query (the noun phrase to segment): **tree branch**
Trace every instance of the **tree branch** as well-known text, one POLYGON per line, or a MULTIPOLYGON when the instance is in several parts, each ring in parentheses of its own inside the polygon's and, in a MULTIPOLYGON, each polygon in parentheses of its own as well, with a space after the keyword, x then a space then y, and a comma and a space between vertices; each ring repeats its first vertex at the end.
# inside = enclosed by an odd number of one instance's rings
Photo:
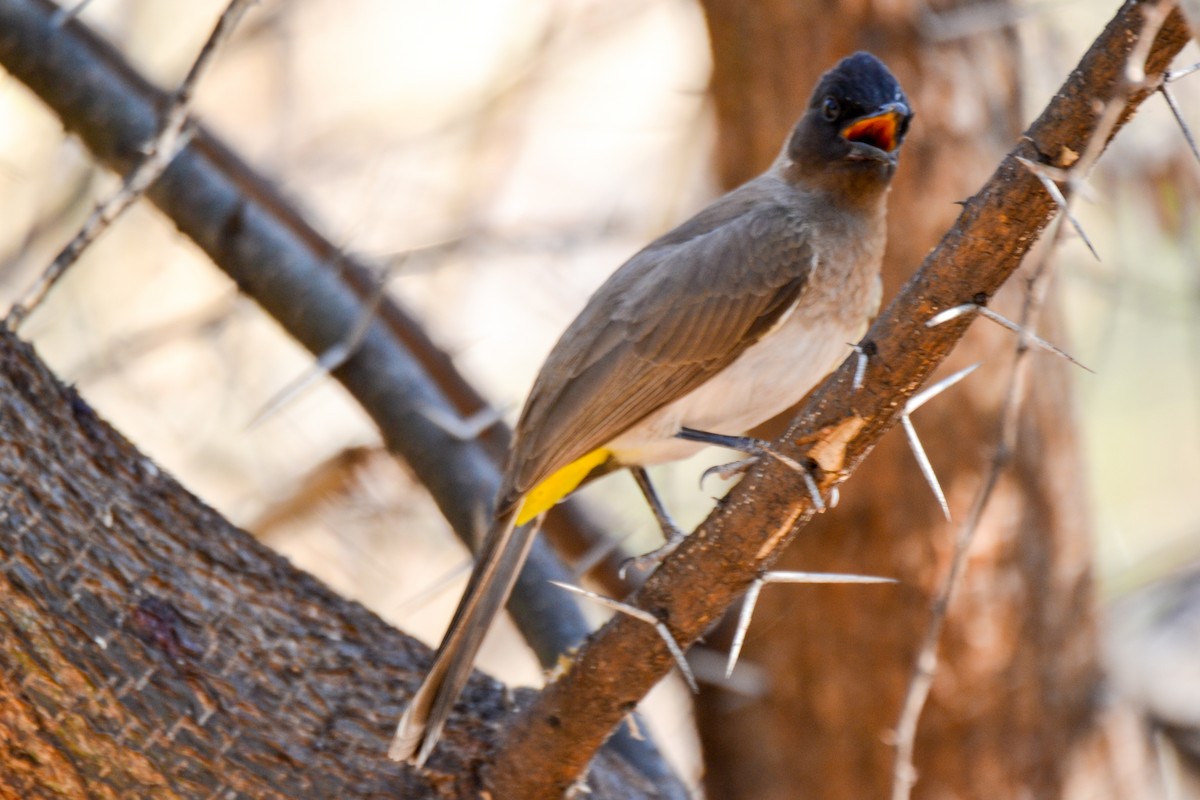
MULTIPOLYGON (((197 82, 208 70, 216 54, 231 35, 237 23, 248 7, 248 0, 230 0, 178 89, 172 95, 157 133, 139 148, 143 154, 115 192, 98 204, 74 238, 63 248, 35 283, 9 311, 5 323, 16 331, 22 322, 44 299, 53 287, 89 246, 101 236, 103 232, 140 199, 150 185, 159 178, 178 152, 185 146, 190 133, 184 128, 189 119, 191 102, 197 82)), ((77 13, 77 8, 67 13, 72 17, 77 13)))
MULTIPOLYGON (((28 346, 0 327, 0 561, 0 797, 38 798, 148 797, 163 798, 477 798, 479 760, 507 703, 502 685, 478 678, 468 689, 476 716, 453 727, 430 772, 419 774, 385 758, 404 688, 416 684, 428 651, 356 603, 344 600, 202 504, 110 428, 73 390, 61 386, 28 346)), ((593 787, 609 798, 664 796, 617 758, 593 787)))
MULTIPOLYGON (((1098 123, 1095 103, 1114 99, 1123 84, 1122 71, 1144 25, 1142 3, 1125 3, 1050 104, 977 195, 966 202, 958 221, 868 333, 866 340, 875 346, 862 390, 854 391, 852 358, 811 395, 778 447, 790 458, 814 461, 821 470, 820 485, 825 493, 845 479, 900 416, 906 402, 950 352, 969 325, 969 318, 928 329, 924 323, 939 311, 966 302, 985 302, 1015 270, 1058 210, 1054 202, 1017 158, 1063 167, 1086 148, 1098 123)), ((618 615, 583 647, 571 669, 551 684, 513 725, 493 768, 492 783, 498 797, 557 798, 586 767, 591 755, 611 729, 674 664, 668 649, 650 626, 618 615)), ((644 585, 635 602, 667 624, 676 641, 692 643, 757 579, 815 511, 798 477, 772 460, 753 471, 644 585)), ((1151 49, 1146 73, 1159 77, 1189 36, 1177 11, 1165 23, 1151 49)), ((1125 101, 1114 134, 1155 86, 1151 84, 1125 101)))

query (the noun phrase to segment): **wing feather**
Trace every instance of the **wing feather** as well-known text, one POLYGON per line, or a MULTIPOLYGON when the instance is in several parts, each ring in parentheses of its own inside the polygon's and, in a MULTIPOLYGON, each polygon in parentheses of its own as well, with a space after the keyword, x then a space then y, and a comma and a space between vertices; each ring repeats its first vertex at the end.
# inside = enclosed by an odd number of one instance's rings
POLYGON ((600 287, 548 356, 523 410, 506 474, 505 499, 510 503, 557 470, 618 436, 648 415, 690 392, 730 363, 768 330, 801 297, 814 261, 803 216, 793 204, 762 200, 767 188, 751 182, 637 253, 600 287))

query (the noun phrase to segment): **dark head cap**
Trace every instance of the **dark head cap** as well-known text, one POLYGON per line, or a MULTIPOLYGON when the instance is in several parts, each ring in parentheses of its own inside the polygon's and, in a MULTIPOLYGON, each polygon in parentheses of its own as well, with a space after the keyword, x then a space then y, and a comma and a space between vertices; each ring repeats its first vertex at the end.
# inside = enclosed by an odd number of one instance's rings
POLYGON ((913 116, 907 98, 896 79, 881 61, 869 53, 859 52, 845 58, 819 80, 805 112, 789 141, 785 152, 795 179, 849 181, 864 191, 873 183, 884 187, 895 169, 899 150, 913 116))

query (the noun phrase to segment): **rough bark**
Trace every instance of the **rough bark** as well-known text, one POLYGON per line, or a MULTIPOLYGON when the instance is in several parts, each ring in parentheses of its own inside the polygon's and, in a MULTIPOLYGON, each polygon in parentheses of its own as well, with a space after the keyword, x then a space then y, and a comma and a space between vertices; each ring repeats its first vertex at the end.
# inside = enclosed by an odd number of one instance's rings
MULTIPOLYGON (((184 490, 102 421, 74 390, 61 386, 28 347, 0 329, 0 676, 0 798, 310 798, 477 797, 480 756, 507 704, 502 686, 479 676, 467 689, 472 716, 458 719, 424 775, 387 760, 385 750, 403 699, 416 686, 429 652, 355 603, 345 601, 229 523, 184 490)), ((601 794, 611 797, 656 796, 644 780, 605 765, 598 776, 601 794)))
MULTIPOLYGON (((843 491, 840 507, 813 521, 780 561, 781 568, 894 576, 897 587, 772 587, 761 596, 743 657, 765 669, 770 688, 752 702, 713 687, 702 692, 698 711, 711 797, 886 797, 893 778, 891 735, 930 609, 930 597, 945 574, 954 539, 898 430, 888 435, 843 491)), ((1099 680, 1087 523, 1067 363, 1038 355, 1021 423, 1019 445, 980 532, 963 589, 956 598, 941 642, 939 674, 920 726, 916 749, 917 797, 1060 797, 1073 765, 1071 754, 1094 737, 1099 680)), ((713 91, 719 126, 718 164, 723 181, 732 185, 770 161, 817 75, 840 56, 858 49, 871 49, 895 70, 917 113, 890 201, 884 297, 891 297, 957 214, 956 202, 968 198, 1019 134, 1017 56, 1014 33, 1005 26, 939 42, 929 4, 907 0, 891 3, 704 0, 714 55, 713 91)), ((963 385, 919 412, 914 419, 958 520, 981 481, 996 433, 1015 339, 997 326, 976 324, 946 364, 952 370, 980 360, 985 365, 963 385)), ((990 304, 1001 313, 1017 319, 1025 283, 1013 280, 990 304)), ((969 1, 936 4, 943 23, 987 12, 969 1)))

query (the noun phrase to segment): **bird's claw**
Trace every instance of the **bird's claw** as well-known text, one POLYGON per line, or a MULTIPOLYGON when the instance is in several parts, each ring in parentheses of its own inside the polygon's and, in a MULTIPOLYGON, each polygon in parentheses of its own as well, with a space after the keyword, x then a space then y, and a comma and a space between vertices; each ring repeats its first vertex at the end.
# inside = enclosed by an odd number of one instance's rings
MULTIPOLYGON (((761 440, 750 440, 750 446, 746 451, 749 457, 737 461, 716 465, 705 470, 700 477, 701 490, 708 477, 716 476, 724 480, 743 475, 765 457, 769 457, 781 462, 802 476, 816 509, 823 512, 828 507, 821 495, 814 473, 816 469, 812 464, 800 462, 778 451, 768 442, 761 440)), ((831 495, 830 505, 837 505, 836 489, 831 495)))
POLYGON ((671 530, 665 530, 666 540, 662 546, 641 555, 626 559, 619 568, 618 575, 622 581, 630 569, 641 572, 650 572, 677 548, 686 537, 686 533, 672 525, 671 530))
POLYGON ((716 465, 705 470, 700 477, 700 486, 703 491, 704 482, 714 475, 722 480, 729 480, 735 477, 742 475, 757 463, 761 457, 760 455, 753 455, 745 459, 716 465))

